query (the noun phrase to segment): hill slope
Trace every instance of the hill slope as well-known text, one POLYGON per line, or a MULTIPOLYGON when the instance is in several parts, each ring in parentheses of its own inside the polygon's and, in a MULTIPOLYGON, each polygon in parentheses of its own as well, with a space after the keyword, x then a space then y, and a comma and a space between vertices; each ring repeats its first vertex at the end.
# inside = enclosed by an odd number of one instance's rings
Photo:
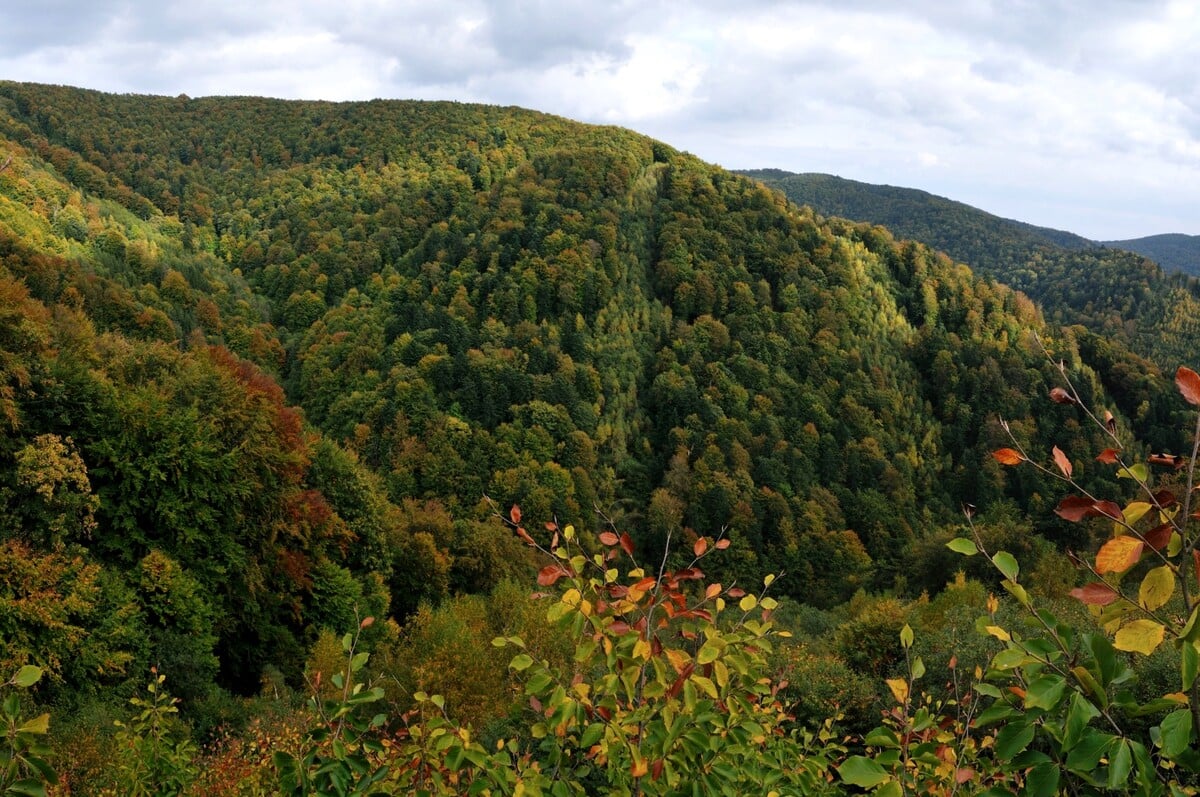
POLYGON ((1105 246, 1122 249, 1138 253, 1155 261, 1169 271, 1177 271, 1196 276, 1200 275, 1200 236, 1190 236, 1182 234, 1163 234, 1134 239, 1103 242, 1105 246))
POLYGON ((996 217, 969 206, 916 190, 866 184, 820 174, 793 174, 772 169, 747 173, 784 192, 793 202, 813 207, 817 212, 885 225, 900 237, 920 241, 970 265, 975 270, 1027 293, 1043 307, 1049 319, 1061 324, 1080 324, 1127 344, 1142 355, 1154 358, 1163 367, 1193 361, 1195 336, 1200 328, 1200 284, 1181 274, 1166 274, 1156 263, 1129 252, 1105 248, 1074 235, 996 217))
MULTIPOLYGON (((9 298, 0 320, 4 438, 0 467, 4 536, 51 557, 66 544, 110 586, 106 606, 133 602, 165 646, 182 635, 196 641, 200 692, 218 663, 225 685, 251 690, 268 663, 297 678, 301 650, 323 629, 345 629, 360 604, 402 619, 420 599, 487 589, 524 562, 516 543, 487 522, 495 507, 518 503, 533 522, 556 517, 596 529, 609 517, 651 552, 694 534, 728 534, 734 544, 718 578, 744 580, 782 569, 781 589, 799 600, 829 606, 866 584, 940 586, 946 574, 912 559, 911 545, 956 519, 964 500, 986 506, 1006 497, 1040 510, 1048 490, 1035 474, 1005 474, 986 452, 1005 440, 995 420, 1002 415, 1034 450, 1097 448, 1064 407, 1034 415, 1030 404, 1055 378, 1032 332, 1073 365, 1080 385, 1152 434, 1169 427, 1152 366, 1086 329, 1049 329, 1025 298, 918 244, 897 242, 883 229, 820 218, 754 183, 628 131, 591 127, 528 111, 446 103, 328 103, 117 96, 57 87, 0 83, 0 159, 14 158, 0 177, 0 286, 9 298), (62 508, 28 502, 40 479, 58 479, 48 496, 73 508, 79 522, 61 528, 62 508), (178 591, 168 610, 156 578, 178 591)), ((117 646, 110 672, 128 672, 149 653, 117 646)), ((78 624, 93 633, 109 618, 99 606, 78 624)), ((46 657, 55 641, 26 640, 26 655, 46 657)), ((1063 540, 1067 530, 1048 522, 1042 530, 1063 540)))

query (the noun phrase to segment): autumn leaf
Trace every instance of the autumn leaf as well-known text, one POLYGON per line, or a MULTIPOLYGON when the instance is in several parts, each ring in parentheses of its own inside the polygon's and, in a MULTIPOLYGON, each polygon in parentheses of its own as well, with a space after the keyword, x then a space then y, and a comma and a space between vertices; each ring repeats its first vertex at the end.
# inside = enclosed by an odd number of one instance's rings
POLYGON ((1117 600, 1120 595, 1109 585, 1102 582, 1094 582, 1078 588, 1071 590, 1069 594, 1084 603, 1090 605, 1105 606, 1117 600))
POLYGON ((1148 619, 1140 619, 1129 623, 1120 629, 1115 636, 1113 646, 1119 650, 1141 653, 1148 656, 1162 643, 1165 633, 1165 629, 1163 625, 1148 619))
POLYGON ((1016 450, 1009 448, 1002 448, 992 452, 993 458, 998 462, 1003 465, 1011 466, 1019 464, 1024 461, 1024 457, 1016 450))
POLYGON ((514 504, 510 510, 510 518, 513 524, 520 524, 522 515, 519 505, 514 504))
POLYGON ((614 546, 618 544, 619 538, 616 534, 610 531, 604 531, 599 534, 599 539, 602 544, 609 546, 614 546))
POLYGON ((1145 543, 1158 552, 1162 550, 1168 545, 1174 529, 1170 523, 1164 523, 1152 529, 1144 535, 1145 543))
POLYGON ((1184 366, 1180 366, 1177 370, 1175 377, 1176 384, 1180 392, 1188 403, 1195 405, 1200 405, 1200 376, 1194 371, 1184 366))
POLYGON ((1139 588, 1139 603, 1149 611, 1154 611, 1166 604, 1174 594, 1175 588, 1175 575, 1170 565, 1164 565, 1148 571, 1139 588))
POLYGON ((1054 445, 1052 452, 1053 457, 1056 464, 1065 477, 1069 479, 1071 477, 1073 469, 1070 461, 1061 449, 1054 445))
POLYGON ((527 533, 525 529, 521 527, 517 527, 515 531, 519 538, 531 546, 535 546, 536 544, 535 540, 527 533))
POLYGON ((695 543, 693 548, 695 557, 699 557, 703 555, 707 549, 708 542, 705 537, 700 537, 695 543))
POLYGON ((1153 454, 1148 456, 1148 464, 1167 466, 1179 471, 1186 463, 1185 458, 1179 455, 1163 453, 1153 454))
POLYGON ((1052 401, 1059 404, 1075 404, 1076 400, 1067 391, 1060 387, 1056 387, 1051 390, 1049 395, 1052 401))
POLYGON ((1107 448, 1098 455, 1095 459, 1103 464, 1117 464, 1119 455, 1119 452, 1115 449, 1111 448, 1107 448))
POLYGON ((1123 572, 1133 566, 1139 559, 1145 546, 1143 542, 1135 537, 1126 535, 1112 538, 1101 547, 1096 556, 1096 571, 1101 574, 1123 572))
POLYGON ((633 541, 629 534, 624 531, 620 536, 619 541, 622 548, 628 556, 632 556, 634 552, 634 546, 633 541))
POLYGON ((1105 410, 1104 417, 1104 424, 1109 433, 1115 435, 1116 431, 1116 424, 1115 419, 1111 411, 1105 410))
POLYGON ((552 586, 560 577, 572 575, 569 571, 560 564, 549 564, 539 570, 537 578, 537 583, 541 586, 552 586))
POLYGON ((717 541, 714 546, 716 550, 723 550, 729 548, 731 544, 729 538, 724 538, 717 541))

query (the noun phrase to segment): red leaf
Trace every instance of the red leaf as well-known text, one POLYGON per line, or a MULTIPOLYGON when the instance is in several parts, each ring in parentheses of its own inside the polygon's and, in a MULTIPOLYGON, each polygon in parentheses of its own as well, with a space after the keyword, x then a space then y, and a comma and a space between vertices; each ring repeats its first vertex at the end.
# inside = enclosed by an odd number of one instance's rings
POLYGON ((1055 511, 1060 517, 1071 522, 1077 522, 1088 517, 1105 516, 1119 521, 1124 519, 1123 513, 1118 505, 1110 501, 1094 501, 1082 496, 1066 496, 1060 502, 1055 511))
POLYGON ((1107 448, 1098 455, 1095 459, 1103 464, 1116 464, 1118 461, 1119 452, 1115 449, 1111 448, 1107 448))
POLYGON ((627 622, 620 620, 615 620, 608 626, 608 630, 613 634, 622 635, 627 633, 630 631, 630 627, 627 622))
POLYGON ((1156 550, 1161 550, 1165 548, 1169 542, 1173 529, 1172 525, 1167 523, 1156 527, 1145 534, 1145 543, 1156 550))
POLYGON ((746 594, 744 590, 738 587, 734 587, 728 590, 728 596, 733 599, 737 599, 742 597, 746 594))
POLYGON ((614 533, 610 531, 604 531, 599 534, 599 539, 602 544, 610 546, 618 544, 619 540, 618 536, 614 533))
POLYGON ((549 564, 539 570, 537 578, 537 583, 541 586, 552 586, 561 577, 570 575, 569 571, 561 565, 557 564, 549 564))
POLYGON ((1094 582, 1078 588, 1071 590, 1070 595, 1076 598, 1085 604, 1103 606, 1107 605, 1117 600, 1120 595, 1111 586, 1102 582, 1094 582))
POLYGON ((661 777, 664 766, 664 760, 661 758, 655 760, 651 768, 652 781, 656 781, 661 777))
POLYGON ((1076 400, 1067 391, 1060 387, 1055 387, 1050 392, 1049 396, 1054 403, 1065 404, 1075 404, 1076 400))
POLYGON ((955 774, 956 784, 961 785, 971 781, 974 779, 976 774, 974 770, 970 768, 957 768, 955 774))
POLYGON ((1084 497, 1071 495, 1063 498, 1055 509, 1055 513, 1064 519, 1073 522, 1079 522, 1092 512, 1094 505, 1093 501, 1084 497))
POLYGON ((634 546, 632 538, 630 537, 628 533, 623 532, 620 536, 619 541, 622 548, 628 556, 632 556, 634 552, 634 546))
POLYGON ((549 521, 544 524, 546 530, 553 532, 556 532, 558 529, 557 522, 549 521))
POLYGON ((520 508, 516 503, 510 508, 510 519, 515 524, 520 524, 522 515, 520 508))
POLYGON ((1153 498, 1159 507, 1163 508, 1167 508, 1177 503, 1177 498, 1170 490, 1162 489, 1153 494, 1153 498))
POLYGON ((1072 464, 1063 451, 1056 446, 1053 446, 1052 453, 1055 463, 1066 478, 1070 478, 1072 474, 1072 464))
POLYGON ((1003 465, 1011 466, 1016 465, 1024 461, 1024 457, 1016 450, 1009 448, 1002 448, 992 452, 993 458, 998 462, 1003 465))
POLYGON ((1184 366, 1180 366, 1177 371, 1175 377, 1175 382, 1180 392, 1188 403, 1195 405, 1200 405, 1200 376, 1194 371, 1184 366))
POLYGON ((707 549, 708 542, 705 537, 700 537, 695 543, 693 548, 695 557, 699 557, 703 555, 707 549))
POLYGON ((723 550, 729 548, 730 544, 730 540, 728 538, 724 538, 717 541, 714 546, 718 550, 723 550))

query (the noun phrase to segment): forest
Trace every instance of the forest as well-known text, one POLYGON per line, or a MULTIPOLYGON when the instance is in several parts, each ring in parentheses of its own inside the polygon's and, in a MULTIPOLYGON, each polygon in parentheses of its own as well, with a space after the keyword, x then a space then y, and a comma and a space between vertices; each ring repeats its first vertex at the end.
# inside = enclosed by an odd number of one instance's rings
POLYGON ((766 186, 624 129, 590 126, 521 109, 432 102, 335 103, 123 95, 0 81, 0 652, 5 698, 0 784, 14 794, 532 794, 1097 793, 1106 789, 1183 795, 1196 787, 1197 659, 1190 465, 1199 393, 1184 368, 1200 334, 1196 283, 1131 254, 1046 243, 994 247, 978 262, 912 233, 821 215, 766 186))

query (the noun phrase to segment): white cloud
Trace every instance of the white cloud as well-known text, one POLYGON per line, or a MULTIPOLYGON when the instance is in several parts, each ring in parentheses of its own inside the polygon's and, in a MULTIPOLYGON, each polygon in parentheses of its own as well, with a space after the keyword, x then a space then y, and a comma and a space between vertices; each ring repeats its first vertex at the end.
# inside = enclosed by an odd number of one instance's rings
POLYGON ((166 3, 148 0, 44 0, 10 12, 0 33, 0 76, 113 90, 176 94, 243 94, 324 99, 439 98, 521 105, 586 120, 634 127, 727 167, 774 166, 800 171, 829 171, 862 180, 920 187, 1034 223, 1064 227, 1099 239, 1168 231, 1200 233, 1200 86, 1194 66, 1200 53, 1200 5, 1188 0, 978 0, 895 3, 891 0, 748 0, 735 7, 721 0, 596 2, 587 0, 375 0, 166 3))

